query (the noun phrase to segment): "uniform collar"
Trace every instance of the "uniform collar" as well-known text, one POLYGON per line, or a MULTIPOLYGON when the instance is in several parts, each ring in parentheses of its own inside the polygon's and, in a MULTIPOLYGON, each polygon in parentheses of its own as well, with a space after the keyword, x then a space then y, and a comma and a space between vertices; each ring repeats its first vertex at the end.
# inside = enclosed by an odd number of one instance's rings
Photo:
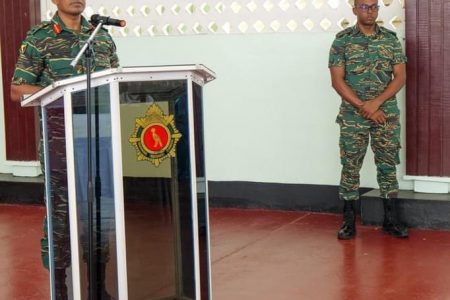
MULTIPOLYGON (((59 16, 57 12, 56 12, 51 20, 53 32, 56 34, 54 35, 58 35, 63 31, 67 31, 72 33, 73 31, 67 28, 66 26, 59 16)), ((84 16, 81 16, 81 25, 80 32, 83 33, 90 33, 94 28, 92 24, 88 22, 84 16)))
MULTIPOLYGON (((364 34, 360 29, 358 25, 359 24, 355 24, 352 29, 352 31, 351 31, 353 35, 357 35, 359 34, 364 35, 364 34)), ((376 22, 375 27, 375 31, 374 35, 376 36, 380 34, 381 32, 381 28, 376 22)))

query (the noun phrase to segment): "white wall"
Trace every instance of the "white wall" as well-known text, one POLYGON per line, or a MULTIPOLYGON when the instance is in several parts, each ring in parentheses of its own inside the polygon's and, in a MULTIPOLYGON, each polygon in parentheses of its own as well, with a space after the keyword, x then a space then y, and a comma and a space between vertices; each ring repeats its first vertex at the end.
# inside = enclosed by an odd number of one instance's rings
MULTIPOLYGON (((205 87, 205 115, 206 161, 209 180, 227 181, 231 180, 281 183, 338 184, 340 171, 338 141, 339 127, 334 121, 341 100, 331 87, 327 62, 329 49, 335 33, 287 33, 283 34, 268 34, 135 38, 115 38, 122 66, 141 65, 203 63, 217 73, 217 79, 205 87)), ((362 171, 362 187, 377 187, 372 155, 370 149, 362 171)), ((401 188, 411 189, 409 182, 401 182, 401 188)), ((399 95, 401 108, 404 102, 404 90, 399 95)), ((404 175, 404 163, 399 168, 399 176, 404 175)))
MULTIPOLYGON (((218 13, 213 0, 210 14, 200 12, 200 5, 205 1, 195 0, 189 2, 198 6, 196 12, 190 15, 185 8, 186 2, 173 0, 165 1, 165 13, 158 13, 161 2, 140 0, 128 1, 117 0, 103 1, 98 0, 88 2, 87 14, 100 13, 130 20, 128 28, 123 31, 113 30, 122 66, 202 63, 216 72, 218 78, 205 87, 206 162, 209 179, 218 181, 239 180, 262 182, 322 184, 337 185, 339 180, 338 126, 334 122, 340 100, 331 87, 327 65, 328 51, 335 34, 339 30, 338 21, 344 19, 351 21, 353 17, 346 1, 328 1, 319 9, 307 1, 304 10, 289 1, 271 1, 274 5, 269 12, 262 4, 270 1, 251 1, 258 6, 253 11, 248 5, 249 1, 233 1, 243 6, 239 12, 233 11, 231 3, 223 1, 224 12, 218 13), (194 23, 202 23, 205 31, 201 34, 195 35, 192 28, 194 23), (189 29, 186 35, 176 30, 178 24, 187 24, 189 29), (208 25, 215 21, 220 26, 217 32, 208 31, 208 25), (262 20, 266 27, 259 33, 253 23, 262 20), (164 24, 169 24, 175 29, 171 34, 163 33, 164 24), (309 19, 315 22, 315 27, 310 31, 303 25, 309 19), (332 26, 326 29, 318 24, 325 19, 331 21, 332 26), (269 25, 274 20, 279 20, 281 26, 278 31, 269 25), (249 29, 244 32, 237 26, 248 21, 249 29), (181 8, 180 14, 174 14, 172 8, 179 3, 181 8), (147 27, 158 28, 156 36, 152 37, 147 27), (292 20, 299 26, 294 30, 286 25, 292 20), (223 24, 231 24, 230 34, 226 34, 223 24), (280 4, 290 3, 289 9, 283 10, 280 4)), ((377 187, 372 155, 370 149, 362 171, 361 185, 367 187, 377 187)), ((404 9, 400 1, 395 1, 388 7, 383 7, 380 13, 387 27, 393 18, 404 19, 404 9)), ((43 19, 50 18, 55 8, 49 0, 41 0, 43 19)), ((402 163, 399 167, 400 179, 404 174, 404 151, 402 151, 402 163)), ((402 189, 411 189, 410 182, 400 181, 402 189)), ((404 103, 404 90, 399 96, 401 108, 404 103)), ((404 31, 400 25, 399 34, 403 39, 404 31)))

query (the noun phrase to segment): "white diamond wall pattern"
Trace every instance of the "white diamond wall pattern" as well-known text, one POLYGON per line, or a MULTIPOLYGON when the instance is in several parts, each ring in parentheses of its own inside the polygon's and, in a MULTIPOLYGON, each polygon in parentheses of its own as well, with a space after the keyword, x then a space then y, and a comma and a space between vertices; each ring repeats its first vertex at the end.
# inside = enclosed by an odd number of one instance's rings
MULTIPOLYGON (((90 0, 85 12, 86 17, 96 13, 126 20, 127 28, 109 28, 112 36, 129 37, 191 35, 203 34, 249 34, 294 32, 337 32, 355 23, 355 17, 351 10, 352 0, 209 0, 136 0, 132 1, 114 0, 90 0)), ((404 32, 404 20, 405 16, 404 5, 405 0, 385 0, 379 2, 381 6, 379 16, 379 23, 392 30, 404 32)), ((51 0, 41 0, 41 11, 43 19, 47 20, 51 18, 56 9, 51 0)))

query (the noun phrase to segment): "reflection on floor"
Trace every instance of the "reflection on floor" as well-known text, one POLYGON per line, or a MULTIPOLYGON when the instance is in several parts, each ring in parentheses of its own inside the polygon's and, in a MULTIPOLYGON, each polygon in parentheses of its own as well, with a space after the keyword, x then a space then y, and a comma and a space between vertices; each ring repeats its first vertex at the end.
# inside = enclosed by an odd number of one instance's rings
POLYGON ((129 299, 160 299, 176 294, 175 289, 175 279, 174 275, 175 265, 174 235, 172 222, 170 214, 170 207, 151 205, 147 205, 142 202, 136 201, 132 203, 126 203, 125 208, 126 212, 125 219, 127 246, 127 264, 129 299))
MULTIPOLYGON (((211 214, 213 300, 287 300, 298 299, 317 300, 416 299, 425 300, 450 299, 450 232, 419 230, 411 230, 411 237, 406 240, 395 239, 381 233, 379 228, 359 226, 357 239, 350 241, 337 241, 336 230, 342 221, 339 215, 298 212, 287 212, 254 210, 212 209, 211 214)), ((0 299, 29 300, 49 299, 47 271, 40 266, 39 243, 44 208, 35 206, 20 206, 0 205, 0 299)), ((140 218, 138 225, 145 220, 140 218)))

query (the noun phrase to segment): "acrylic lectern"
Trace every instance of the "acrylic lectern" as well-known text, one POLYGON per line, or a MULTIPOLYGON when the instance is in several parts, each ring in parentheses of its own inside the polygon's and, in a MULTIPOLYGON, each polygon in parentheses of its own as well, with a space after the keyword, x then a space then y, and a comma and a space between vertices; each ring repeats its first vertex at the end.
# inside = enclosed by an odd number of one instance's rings
POLYGON ((174 300, 211 299, 208 200, 208 192, 205 171, 203 131, 203 86, 215 78, 215 74, 203 65, 184 65, 180 66, 130 67, 100 71, 92 74, 90 101, 86 99, 86 74, 56 82, 22 101, 22 106, 40 106, 45 158, 45 185, 48 229, 50 278, 52 299, 59 300, 60 289, 67 289, 67 299, 174 300))

